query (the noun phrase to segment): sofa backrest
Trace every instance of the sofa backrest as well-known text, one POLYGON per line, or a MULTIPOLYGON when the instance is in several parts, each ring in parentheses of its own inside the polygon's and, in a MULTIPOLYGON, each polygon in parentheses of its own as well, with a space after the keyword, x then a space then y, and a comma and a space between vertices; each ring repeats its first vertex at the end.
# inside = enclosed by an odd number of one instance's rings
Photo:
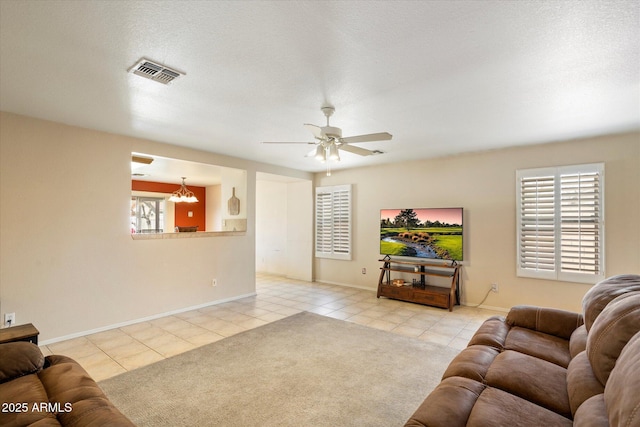
POLYGON ((606 404, 610 426, 636 426, 640 425, 640 333, 636 333, 624 348, 621 353, 616 364, 609 377, 604 393, 604 399, 606 404))
POLYGON ((602 385, 606 385, 611 372, 622 350, 631 338, 640 331, 640 291, 622 294, 610 302, 595 320, 588 335, 587 342, 587 355, 595 376, 602 385))
POLYGON ((587 331, 590 331, 591 327, 598 316, 613 299, 623 294, 634 291, 640 291, 640 275, 625 274, 627 275, 621 275, 613 276, 602 281, 593 286, 584 296, 582 302, 584 321, 587 331))

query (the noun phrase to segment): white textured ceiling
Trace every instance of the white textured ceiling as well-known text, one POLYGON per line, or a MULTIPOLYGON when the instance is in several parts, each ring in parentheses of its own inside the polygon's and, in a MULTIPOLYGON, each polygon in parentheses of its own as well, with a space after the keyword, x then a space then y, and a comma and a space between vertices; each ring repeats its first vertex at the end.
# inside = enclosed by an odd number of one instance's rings
POLYGON ((387 131, 393 134, 393 141, 359 144, 365 148, 382 150, 386 154, 364 158, 344 152, 338 168, 375 164, 640 129, 640 3, 636 1, 375 1, 302 1, 63 1, 1 0, 0 5, 0 109, 7 111, 94 129, 155 140, 310 171, 321 171, 324 167, 312 158, 303 158, 310 148, 305 145, 264 145, 260 141, 312 141, 303 123, 325 124, 320 108, 325 102, 337 108, 330 124, 341 127, 345 136, 387 131), (142 56, 186 72, 185 76, 167 87, 126 72, 142 56))

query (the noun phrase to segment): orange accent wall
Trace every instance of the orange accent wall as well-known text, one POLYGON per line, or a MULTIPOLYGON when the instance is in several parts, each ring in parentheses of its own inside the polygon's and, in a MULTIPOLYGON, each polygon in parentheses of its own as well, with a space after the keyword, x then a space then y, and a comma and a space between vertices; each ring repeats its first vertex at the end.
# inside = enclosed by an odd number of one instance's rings
MULTIPOLYGON (((175 226, 198 226, 198 231, 206 231, 205 219, 206 215, 205 209, 206 203, 206 191, 205 187, 192 186, 187 184, 187 188, 193 192, 198 200, 196 203, 175 203, 175 226), (189 211, 193 212, 193 217, 189 218, 188 213, 189 211)), ((132 191, 143 191, 164 193, 171 194, 182 186, 179 184, 172 184, 132 180, 132 191)), ((169 232, 174 230, 165 230, 169 232)))

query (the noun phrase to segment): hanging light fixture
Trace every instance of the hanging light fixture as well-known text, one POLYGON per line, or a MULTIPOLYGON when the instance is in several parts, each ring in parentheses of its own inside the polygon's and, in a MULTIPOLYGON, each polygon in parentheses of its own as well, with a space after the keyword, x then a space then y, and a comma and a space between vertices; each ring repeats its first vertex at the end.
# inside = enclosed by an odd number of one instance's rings
POLYGON ((177 191, 173 192, 169 199, 169 201, 177 203, 180 202, 184 202, 191 203, 198 202, 198 200, 193 192, 187 189, 185 182, 186 177, 182 177, 182 183, 181 187, 177 191))
POLYGON ((326 161, 326 150, 323 144, 319 144, 317 147, 315 156, 316 157, 314 158, 323 163, 326 161))
POLYGON ((340 161, 339 153, 338 148, 335 143, 333 141, 329 147, 329 159, 332 160, 336 161, 340 161))
POLYGON ((315 159, 323 163, 327 162, 327 176, 331 175, 330 161, 340 161, 339 150, 335 140, 331 139, 331 140, 323 142, 317 145, 315 156, 314 155, 315 159))

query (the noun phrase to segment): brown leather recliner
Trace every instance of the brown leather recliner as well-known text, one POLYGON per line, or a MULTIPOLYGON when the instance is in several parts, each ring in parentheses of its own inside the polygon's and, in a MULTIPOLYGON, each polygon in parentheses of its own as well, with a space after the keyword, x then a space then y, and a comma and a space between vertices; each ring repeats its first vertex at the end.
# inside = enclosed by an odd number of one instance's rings
POLYGON ((67 425, 80 426, 135 426, 107 398, 97 384, 79 364, 69 357, 58 355, 44 357, 36 345, 24 342, 0 344, 0 415, 0 425, 13 427, 34 425, 41 426, 63 426, 67 425))
POLYGON ((610 278, 594 286, 583 298, 583 315, 555 309, 521 306, 513 307, 505 318, 492 316, 479 328, 468 345, 451 363, 445 372, 442 381, 423 402, 405 425, 414 427, 425 426, 580 426, 640 426, 640 275, 622 275, 610 278))

